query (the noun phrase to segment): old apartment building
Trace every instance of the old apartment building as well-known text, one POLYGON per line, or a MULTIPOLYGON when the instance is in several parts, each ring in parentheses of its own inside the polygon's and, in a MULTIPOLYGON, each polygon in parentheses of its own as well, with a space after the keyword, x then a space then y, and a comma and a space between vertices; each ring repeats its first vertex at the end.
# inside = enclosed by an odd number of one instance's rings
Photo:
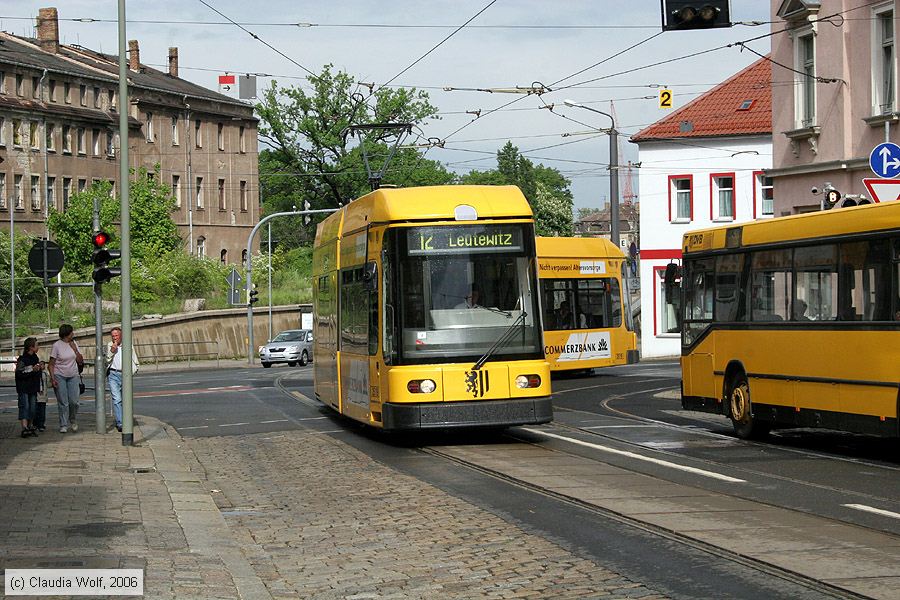
MULTIPOLYGON (((36 39, 0 33, 0 214, 10 214, 17 230, 44 236, 50 206, 64 212, 72 195, 97 181, 109 181, 118 190, 119 117, 118 56, 60 43, 56 8, 39 10, 36 39)), ((169 50, 167 73, 142 65, 138 40, 129 41, 129 129, 128 138, 130 167, 152 170, 158 163, 162 181, 171 188, 178 209, 172 214, 188 252, 231 263, 240 262, 249 231, 259 220, 257 122, 251 106, 179 78, 177 47, 169 50)))

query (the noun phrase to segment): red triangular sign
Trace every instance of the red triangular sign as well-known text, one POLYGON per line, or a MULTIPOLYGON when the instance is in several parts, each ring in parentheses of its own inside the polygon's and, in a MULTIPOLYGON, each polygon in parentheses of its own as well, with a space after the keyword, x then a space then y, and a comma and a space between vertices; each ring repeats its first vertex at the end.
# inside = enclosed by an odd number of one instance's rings
POLYGON ((863 178, 863 182, 869 193, 873 202, 877 203, 881 202, 900 200, 900 179, 863 178))

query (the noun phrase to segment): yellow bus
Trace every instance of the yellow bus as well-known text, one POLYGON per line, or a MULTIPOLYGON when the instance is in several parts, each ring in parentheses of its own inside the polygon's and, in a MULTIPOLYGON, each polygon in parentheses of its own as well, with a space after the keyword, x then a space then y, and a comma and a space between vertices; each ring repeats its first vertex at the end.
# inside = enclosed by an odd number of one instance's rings
POLYGON ((514 186, 436 186, 404 189, 379 189, 350 203, 318 224, 313 257, 314 298, 315 394, 321 402, 348 417, 385 431, 461 427, 501 427, 552 421, 549 366, 543 356, 532 211, 522 193, 514 186))
POLYGON ((610 241, 600 238, 586 238, 538 237, 536 241, 544 327, 544 351, 552 371, 581 370, 638 362, 637 339, 633 330, 624 275, 626 263, 624 254, 610 241))
MULTIPOLYGON (((731 418, 736 434, 743 438, 762 436, 774 427, 813 427, 897 437, 900 394, 900 201, 881 204, 833 210, 690 232, 683 238, 682 307, 682 404, 685 409, 719 413, 731 418)), ((672 285, 676 268, 668 267, 667 285, 672 285)))

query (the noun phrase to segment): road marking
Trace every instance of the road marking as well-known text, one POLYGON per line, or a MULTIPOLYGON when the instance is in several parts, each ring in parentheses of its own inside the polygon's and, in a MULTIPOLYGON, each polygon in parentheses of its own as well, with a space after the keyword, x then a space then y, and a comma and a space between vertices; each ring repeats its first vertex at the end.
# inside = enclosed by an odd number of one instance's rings
POLYGON ((280 419, 278 420, 271 420, 261 421, 260 424, 266 424, 283 422, 287 422, 290 420, 286 419, 280 419))
POLYGON ((209 428, 208 424, 203 426, 196 426, 180 427, 176 427, 177 430, 185 430, 202 429, 209 428))
POLYGON ((622 456, 648 462, 662 466, 679 470, 732 483, 747 483, 744 480, 717 473, 675 463, 609 447, 591 443, 551 433, 528 428, 522 430, 532 433, 558 439, 579 445, 622 456))
POLYGON ((900 513, 893 512, 864 505, 856 504, 842 504, 842 506, 879 515, 893 518, 900 519, 900 513))
POLYGON ((248 425, 251 423, 247 422, 239 422, 241 423, 221 424, 220 423, 219 427, 228 427, 239 426, 248 425))
POLYGON ((656 428, 656 425, 600 425, 596 426, 592 426, 582 427, 582 429, 592 430, 593 429, 605 429, 628 428, 656 428))

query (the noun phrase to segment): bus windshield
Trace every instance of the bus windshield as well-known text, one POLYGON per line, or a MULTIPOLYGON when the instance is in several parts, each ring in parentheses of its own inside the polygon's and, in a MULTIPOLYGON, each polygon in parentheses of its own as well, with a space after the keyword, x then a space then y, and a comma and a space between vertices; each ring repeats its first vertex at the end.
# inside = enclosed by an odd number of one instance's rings
POLYGON ((401 362, 410 363, 478 360, 516 322, 518 330, 493 352, 493 356, 507 358, 541 357, 540 334, 537 301, 533 235, 529 224, 492 225, 474 224, 436 227, 419 227, 396 230, 399 282, 397 299, 401 362))

